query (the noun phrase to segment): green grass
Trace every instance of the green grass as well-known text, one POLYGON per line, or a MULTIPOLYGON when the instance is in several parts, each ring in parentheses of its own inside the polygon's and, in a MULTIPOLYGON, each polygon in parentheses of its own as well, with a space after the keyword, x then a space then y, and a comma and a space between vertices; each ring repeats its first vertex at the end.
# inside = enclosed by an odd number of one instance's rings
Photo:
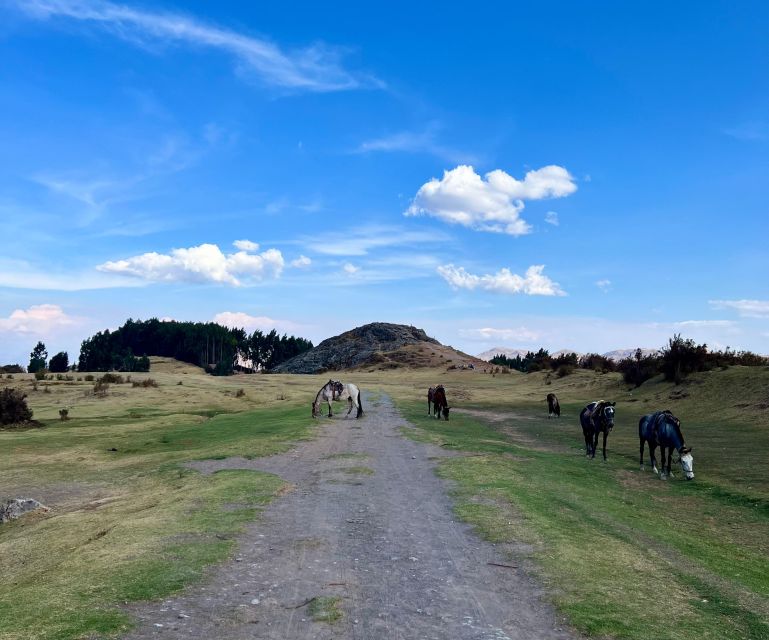
POLYGON ((222 471, 206 477, 183 466, 188 460, 234 456, 257 457, 286 450, 294 441, 309 436, 312 422, 305 407, 283 403, 259 409, 245 403, 238 414, 204 406, 210 395, 204 390, 198 397, 189 388, 208 381, 185 380, 185 386, 166 388, 164 401, 153 407, 125 409, 125 397, 108 398, 67 422, 47 421, 44 429, 0 433, 0 485, 6 495, 53 496, 55 510, 43 516, 31 515, 2 526, 0 537, 3 577, 0 587, 0 637, 4 640, 68 640, 77 638, 114 636, 128 629, 131 621, 117 606, 125 602, 162 598, 199 578, 206 566, 223 560, 233 551, 235 535, 280 491, 285 482, 272 475, 246 470, 222 471))
POLYGON ((314 621, 319 622, 325 622, 333 624, 341 620, 343 614, 339 607, 342 598, 323 596, 312 599, 308 605, 308 612, 314 621))
POLYGON ((764 499, 769 479, 754 474, 743 482, 729 467, 742 465, 741 453, 752 444, 753 449, 767 449, 766 431, 758 427, 732 428, 733 450, 718 448, 717 430, 708 423, 684 431, 688 441, 695 440, 695 482, 685 482, 679 478, 664 482, 638 470, 637 437, 631 430, 634 417, 626 414, 609 439, 609 463, 584 459, 581 430, 574 418, 578 404, 566 404, 572 419, 548 420, 541 406, 519 403, 476 406, 495 414, 487 421, 456 411, 448 422, 425 418, 421 402, 401 401, 399 407, 418 429, 402 429, 409 437, 477 455, 449 459, 441 463, 438 473, 455 482, 456 514, 474 525, 480 535, 495 542, 522 541, 530 545, 537 570, 553 595, 554 602, 578 629, 592 636, 674 639, 769 638, 769 518, 764 499), (516 417, 499 419, 507 411, 516 417))

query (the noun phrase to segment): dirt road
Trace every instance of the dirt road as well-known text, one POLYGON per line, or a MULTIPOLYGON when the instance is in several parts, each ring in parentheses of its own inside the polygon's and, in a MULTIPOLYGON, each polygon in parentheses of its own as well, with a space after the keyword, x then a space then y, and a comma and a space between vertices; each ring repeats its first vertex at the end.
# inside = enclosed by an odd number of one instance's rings
POLYGON ((467 526, 455 520, 447 492, 451 487, 434 475, 435 457, 447 455, 439 449, 411 441, 398 431, 405 423, 386 396, 373 404, 364 396, 365 416, 359 420, 345 418, 343 414, 324 420, 318 437, 285 454, 259 460, 229 459, 195 464, 205 474, 224 468, 252 468, 274 473, 295 484, 295 490, 272 503, 240 539, 236 558, 213 569, 204 582, 171 599, 131 609, 139 624, 127 639, 172 638, 217 640, 367 639, 506 640, 575 637, 562 628, 552 609, 541 600, 541 590, 522 570, 490 564, 516 565, 501 547, 480 541, 467 526), (342 616, 334 623, 316 620, 334 611, 334 602, 342 616))

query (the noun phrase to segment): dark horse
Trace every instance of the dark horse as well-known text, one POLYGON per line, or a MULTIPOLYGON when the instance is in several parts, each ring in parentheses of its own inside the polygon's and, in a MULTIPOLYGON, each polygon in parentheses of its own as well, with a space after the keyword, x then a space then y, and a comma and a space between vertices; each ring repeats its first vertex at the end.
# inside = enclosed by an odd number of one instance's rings
POLYGON ((560 406, 557 398, 554 393, 548 393, 546 398, 548 405, 549 418, 554 417, 560 417, 560 406))
POLYGON ((450 408, 447 401, 445 391, 443 385, 439 385, 434 388, 432 396, 433 408, 433 413, 436 419, 440 419, 442 415, 448 422, 450 408))
POLYGON ((640 458, 640 466, 643 471, 643 458, 645 441, 649 443, 649 449, 652 468, 662 479, 671 476, 671 463, 672 455, 674 448, 679 454, 679 461, 686 479, 690 480, 694 478, 693 465, 693 458, 691 454, 691 448, 686 447, 680 427, 680 420, 672 414, 668 409, 643 416, 639 422, 640 458), (661 455, 661 474, 656 465, 655 450, 660 445, 661 455), (666 462, 666 449, 668 450, 666 462))
POLYGON ((428 390, 427 395, 428 416, 432 415, 431 414, 433 399, 436 388, 431 386, 428 390))
POLYGON ((597 401, 589 404, 580 412, 580 420, 586 445, 586 455, 592 459, 595 457, 599 433, 603 433, 603 458, 606 462, 606 443, 608 435, 614 427, 615 402, 597 401))

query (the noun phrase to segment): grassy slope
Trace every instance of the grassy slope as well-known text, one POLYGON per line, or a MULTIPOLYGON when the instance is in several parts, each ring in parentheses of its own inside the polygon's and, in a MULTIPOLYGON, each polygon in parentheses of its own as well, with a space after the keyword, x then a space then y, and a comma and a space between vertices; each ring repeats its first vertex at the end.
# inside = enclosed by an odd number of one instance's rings
POLYGON ((198 577, 206 565, 222 560, 233 550, 233 537, 284 485, 278 477, 247 471, 227 471, 205 477, 181 466, 186 460, 234 455, 260 456, 286 449, 290 442, 309 435, 311 419, 305 401, 321 384, 312 377, 289 380, 282 376, 214 378, 168 363, 149 374, 134 374, 133 380, 154 377, 161 385, 157 388, 133 388, 129 385, 113 385, 106 399, 85 396, 92 383, 49 382, 50 392, 45 394, 43 382, 34 393, 30 375, 1 381, 25 388, 36 417, 46 423, 45 429, 20 432, 0 432, 0 493, 16 497, 35 497, 54 506, 50 514, 29 516, 0 528, 0 552, 4 577, 0 585, 0 636, 3 640, 66 639, 113 633, 127 628, 128 618, 115 605, 128 601, 162 597, 198 577), (63 424, 56 419, 59 408, 69 407, 71 420, 63 424), (246 391, 244 398, 234 397, 240 387, 246 391))
POLYGON ((448 447, 482 454, 443 462, 439 472, 456 482, 457 514, 475 525, 482 535, 496 541, 524 540, 532 545, 536 566, 554 594, 555 602, 579 629, 592 635, 622 638, 769 638, 769 483, 765 462, 769 457, 769 414, 765 407, 769 377, 767 370, 735 368, 698 376, 680 388, 656 380, 631 392, 614 376, 583 372, 546 384, 545 374, 496 376, 436 373, 384 383, 411 421, 420 427, 416 437, 448 447), (694 446, 696 481, 663 481, 638 468, 637 417, 657 408, 670 408, 680 417, 687 442, 694 446), (584 459, 578 412, 588 401, 602 397, 618 400, 618 423, 609 440, 609 464, 584 459), (428 382, 443 382, 455 407, 482 410, 483 414, 452 413, 451 422, 428 420, 422 396, 428 382), (560 420, 547 420, 544 396, 549 390, 558 393, 564 413, 560 420))

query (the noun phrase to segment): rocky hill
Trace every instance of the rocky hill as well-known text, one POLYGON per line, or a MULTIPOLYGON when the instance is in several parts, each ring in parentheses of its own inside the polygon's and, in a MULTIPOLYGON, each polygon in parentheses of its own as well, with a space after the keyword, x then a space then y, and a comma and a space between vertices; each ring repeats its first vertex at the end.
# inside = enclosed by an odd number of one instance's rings
POLYGON ((372 323, 351 330, 323 341, 318 346, 271 369, 273 373, 295 373, 310 374, 355 368, 376 370, 409 367, 413 368, 443 366, 463 366, 485 364, 478 359, 443 345, 420 329, 412 326, 384 323, 372 323))

